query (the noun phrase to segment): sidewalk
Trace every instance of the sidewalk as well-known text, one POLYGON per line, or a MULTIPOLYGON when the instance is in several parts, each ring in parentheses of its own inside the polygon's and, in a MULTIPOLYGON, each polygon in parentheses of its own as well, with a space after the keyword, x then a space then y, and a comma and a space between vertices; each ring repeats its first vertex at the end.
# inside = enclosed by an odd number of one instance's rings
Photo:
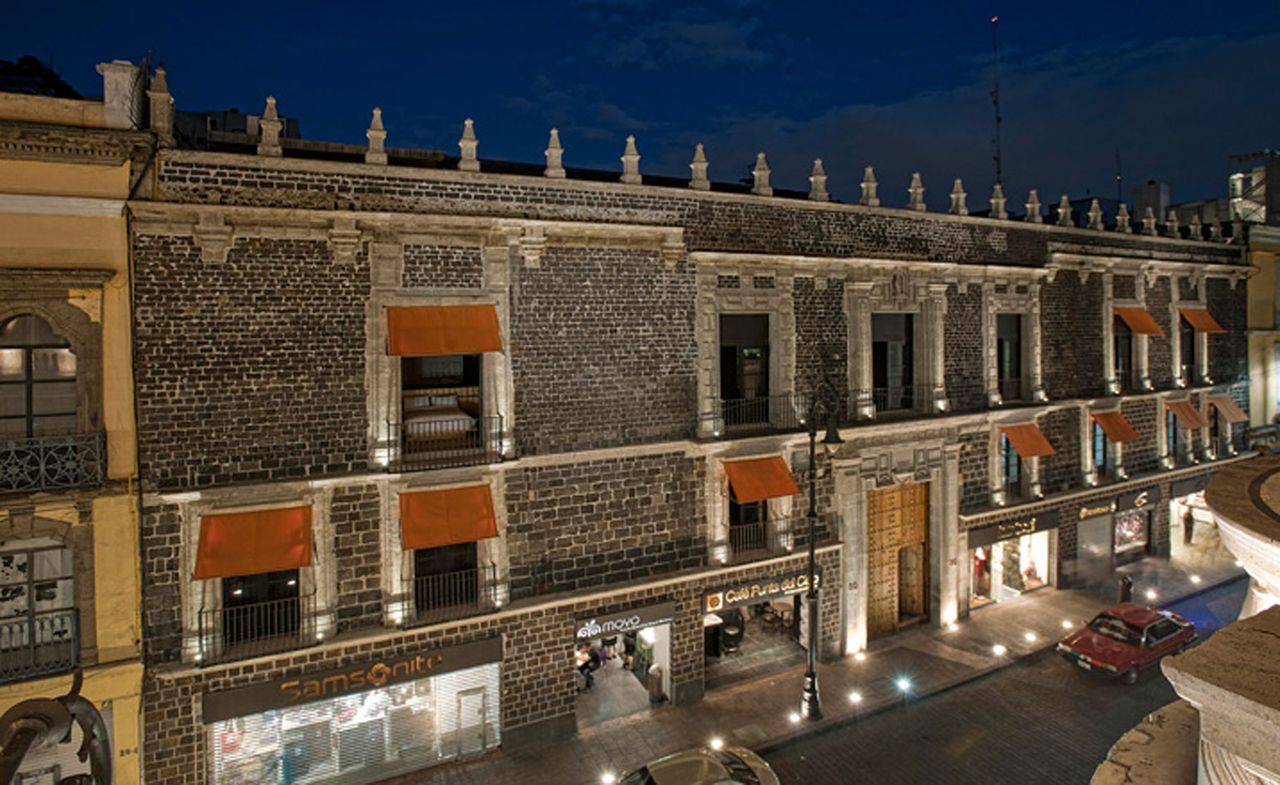
MULTIPOLYGON (((803 667, 709 693, 701 702, 687 706, 667 706, 583 729, 575 739, 514 752, 499 751, 473 761, 444 765, 394 782, 399 783, 447 783, 451 785, 495 785, 518 782, 522 785, 598 785, 603 771, 618 774, 666 754, 703 743, 717 735, 727 743, 767 751, 803 737, 934 694, 1008 666, 1055 645, 1067 630, 1085 622, 1115 598, 1073 590, 1044 589, 975 611, 952 631, 924 625, 872 644, 861 662, 851 656, 817 667, 825 719, 817 722, 792 721, 800 701, 803 667)), ((1116 570, 1133 578, 1135 601, 1167 604, 1244 575, 1230 560, 1198 567, 1197 577, 1164 559, 1149 558, 1116 570), (1155 592, 1155 600, 1147 600, 1147 590, 1155 592)))

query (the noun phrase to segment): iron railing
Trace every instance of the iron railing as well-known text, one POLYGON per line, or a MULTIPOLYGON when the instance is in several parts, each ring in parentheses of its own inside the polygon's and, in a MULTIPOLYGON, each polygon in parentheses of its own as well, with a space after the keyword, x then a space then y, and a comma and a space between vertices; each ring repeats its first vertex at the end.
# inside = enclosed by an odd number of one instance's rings
POLYGON ((399 454, 390 462, 389 469, 393 471, 408 471, 484 464, 501 461, 504 432, 502 415, 471 416, 462 414, 457 417, 428 420, 412 420, 390 428, 393 438, 399 446, 399 454))
MULTIPOLYGON (((793 551, 795 539, 791 531, 792 519, 783 518, 775 520, 742 524, 731 524, 729 528, 729 555, 731 563, 743 563, 767 558, 793 551)), ((802 519, 799 525, 804 525, 802 519)))
POLYGON ((78 665, 78 612, 74 609, 32 615, 26 618, 0 623, 0 683, 17 681, 40 676, 71 671, 78 665))
POLYGON ((1266 424, 1261 426, 1251 427, 1246 431, 1246 441, 1248 449, 1264 453, 1274 454, 1280 451, 1280 424, 1266 424))
POLYGON ((740 433, 754 431, 792 431, 805 429, 809 397, 803 394, 789 394, 740 399, 720 399, 718 412, 704 413, 703 418, 713 421, 717 435, 727 432, 740 433))
POLYGON ((998 388, 1001 398, 1004 403, 1015 403, 1023 401, 1023 383, 1020 378, 998 379, 998 388))
POLYGON ((215 609, 200 609, 198 616, 198 659, 201 664, 224 662, 311 646, 317 642, 315 596, 309 595, 215 609))
POLYGON ((868 392, 877 414, 920 412, 925 413, 929 412, 932 392, 932 386, 923 384, 910 384, 882 387, 873 387, 858 397, 865 398, 868 392))
POLYGON ((30 492, 51 489, 93 486, 103 483, 105 458, 105 441, 103 432, 77 434, 51 435, 19 440, 0 441, 0 493, 30 492))
POLYGON ((417 576, 407 580, 407 592, 411 594, 413 603, 411 612, 405 616, 404 627, 447 621, 476 615, 498 607, 504 588, 498 579, 496 565, 490 564, 471 569, 417 576))

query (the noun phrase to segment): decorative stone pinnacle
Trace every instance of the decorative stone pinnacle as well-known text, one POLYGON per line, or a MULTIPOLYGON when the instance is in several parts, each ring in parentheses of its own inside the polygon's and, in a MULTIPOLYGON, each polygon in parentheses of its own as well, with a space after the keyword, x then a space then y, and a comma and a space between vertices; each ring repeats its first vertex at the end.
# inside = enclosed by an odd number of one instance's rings
POLYGON ((543 176, 550 178, 564 178, 566 174, 563 164, 563 151, 557 129, 551 128, 549 138, 548 145, 545 151, 546 165, 543 176))
POLYGON ((1070 200, 1068 194, 1062 194, 1058 207, 1057 226, 1075 226, 1072 219, 1073 211, 1070 205, 1070 200))
POLYGON ((1192 216, 1192 218, 1189 224, 1189 239, 1198 241, 1203 239, 1203 226, 1198 214, 1192 216))
POLYGON ((263 114, 259 121, 259 140, 257 151, 258 155, 282 157, 282 149, 280 138, 283 125, 278 116, 276 105, 276 99, 272 96, 268 96, 263 114))
POLYGON ((906 209, 918 211, 926 211, 927 207, 924 200, 924 189, 921 176, 919 172, 913 172, 908 190, 909 196, 909 200, 906 209))
POLYGON ((969 213, 966 202, 966 194, 964 190, 961 178, 955 178, 953 185, 953 189, 950 195, 951 205, 950 203, 949 213, 957 215, 968 215, 969 213))
POLYGON ((1121 202, 1118 207, 1116 218, 1116 231, 1122 233, 1132 233, 1133 230, 1131 217, 1126 204, 1121 202))
POLYGON ((1180 237, 1180 230, 1179 221, 1175 210, 1169 209, 1166 222, 1166 236, 1174 238, 1180 237))
POLYGON ((460 154, 458 169, 462 171, 479 171, 480 167, 477 156, 478 140, 474 130, 474 124, 472 118, 465 118, 464 123, 464 129, 458 143, 460 154))
POLYGON ((168 89, 165 69, 157 68, 147 91, 150 109, 149 114, 149 127, 156 135, 158 145, 163 148, 173 147, 175 143, 173 132, 174 100, 168 89))
POLYGON ((1040 212, 1041 206, 1036 189, 1030 189, 1027 201, 1025 205, 1027 213, 1025 220, 1032 223, 1042 223, 1042 217, 1040 212))
POLYGON ((753 194, 765 196, 771 196, 773 191, 769 183, 769 179, 771 171, 768 166, 764 151, 758 153, 753 171, 754 184, 752 190, 753 194))
POLYGON ((1091 202, 1088 214, 1088 229, 1103 231, 1103 216, 1099 200, 1095 197, 1091 202))
POLYGON ((1222 224, 1217 222, 1210 224, 1209 239, 1212 241, 1221 241, 1223 238, 1223 233, 1222 224))
POLYGON ((168 93, 169 89, 167 83, 167 71, 162 67, 157 67, 154 76, 152 80, 150 89, 155 92, 160 93, 168 93))
POLYGON ((816 201, 829 201, 829 194, 826 189, 827 177, 822 160, 819 158, 814 160, 813 169, 810 178, 811 189, 809 195, 809 199, 816 201))
POLYGON ((708 163, 702 143, 698 143, 695 148, 694 156, 690 165, 691 173, 691 179, 689 183, 689 188, 704 191, 710 190, 710 183, 707 177, 708 163))
POLYGON ((627 135, 626 144, 621 160, 623 164, 623 172, 619 181, 629 184, 640 184, 642 181, 639 169, 640 156, 637 149, 634 135, 627 135))
POLYGON ((1005 195, 1001 184, 997 182, 993 187, 992 194, 990 199, 991 211, 991 217, 1002 220, 1008 220, 1007 205, 1007 199, 1005 195))
POLYGON ((864 174, 861 183, 861 191, 860 204, 875 207, 880 206, 880 201, 877 194, 878 185, 872 165, 867 165, 864 170, 864 174))
POLYGON ((386 164, 388 159, 386 154, 384 145, 387 133, 384 127, 380 107, 373 107, 371 125, 366 132, 368 144, 365 156, 365 163, 386 164))
POLYGON ((1152 207, 1149 206, 1145 208, 1144 215, 1142 219, 1142 234, 1153 236, 1157 234, 1156 225, 1156 220, 1152 207))

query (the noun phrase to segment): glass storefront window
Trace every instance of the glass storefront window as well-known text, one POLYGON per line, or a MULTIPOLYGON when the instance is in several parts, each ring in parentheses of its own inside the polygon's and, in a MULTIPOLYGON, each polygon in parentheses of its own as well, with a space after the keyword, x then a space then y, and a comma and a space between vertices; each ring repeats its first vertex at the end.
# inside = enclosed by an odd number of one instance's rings
POLYGON ((1050 543, 1051 532, 1043 531, 974 548, 970 551, 972 568, 970 607, 976 607, 995 601, 1004 600, 1047 585, 1049 579, 1050 543))
POLYGON ((1115 514, 1115 528, 1114 549, 1117 554, 1145 549, 1148 542, 1148 534, 1149 512, 1144 510, 1131 510, 1115 514))

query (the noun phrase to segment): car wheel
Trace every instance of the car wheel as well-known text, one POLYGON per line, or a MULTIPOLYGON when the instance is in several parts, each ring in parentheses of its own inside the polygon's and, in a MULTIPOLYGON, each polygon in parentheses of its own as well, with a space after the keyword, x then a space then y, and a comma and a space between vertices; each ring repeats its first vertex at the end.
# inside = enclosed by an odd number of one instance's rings
POLYGON ((1126 685, 1134 685, 1138 680, 1139 673, 1137 668, 1134 667, 1124 673, 1123 680, 1126 685))

